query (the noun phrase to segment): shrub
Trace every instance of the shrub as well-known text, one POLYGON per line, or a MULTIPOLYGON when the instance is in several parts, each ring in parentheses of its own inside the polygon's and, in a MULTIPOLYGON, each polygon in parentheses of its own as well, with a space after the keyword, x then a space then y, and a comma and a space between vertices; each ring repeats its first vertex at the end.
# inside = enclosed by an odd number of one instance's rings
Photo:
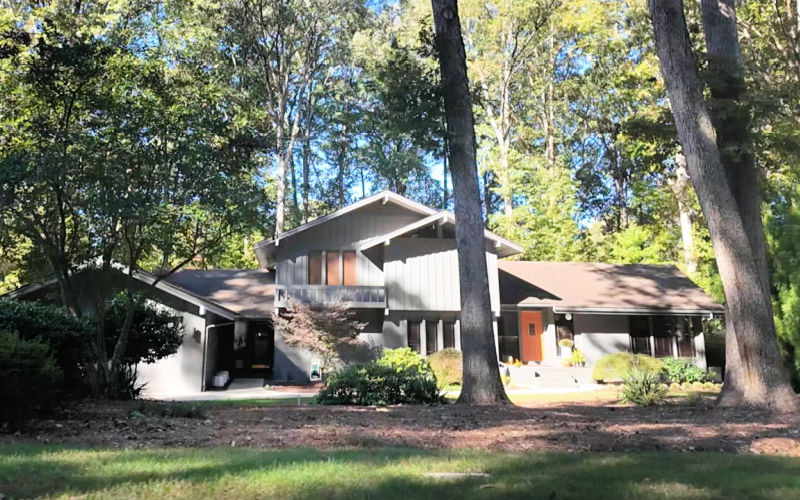
POLYGON ((0 421, 13 422, 28 418, 40 411, 50 409, 61 401, 63 375, 52 356, 47 345, 38 341, 21 339, 16 333, 0 332, 0 402, 0 421))
POLYGON ((705 382, 710 380, 708 373, 701 368, 697 366, 689 359, 667 357, 663 359, 664 367, 664 373, 669 381, 676 383, 684 383, 705 382))
POLYGON ((658 373, 634 368, 624 379, 623 396, 622 401, 631 403, 642 406, 649 406, 663 403, 667 394, 667 390, 666 386, 660 383, 658 373))
POLYGON ((584 364, 586 360, 584 354, 578 349, 572 349, 570 360, 573 366, 578 366, 584 364))
POLYGON ((411 404, 432 404, 441 402, 442 398, 436 383, 435 375, 426 360, 409 349, 386 349, 383 356, 377 361, 349 365, 328 377, 323 388, 315 399, 317 403, 329 405, 340 404, 368 405, 411 404))
MULTIPOLYGON (((132 327, 127 342, 123 363, 131 366, 141 363, 151 364, 161 359, 176 353, 182 342, 183 330, 181 317, 173 315, 166 311, 146 303, 135 310, 132 327)), ((129 300, 125 294, 119 294, 107 304, 104 316, 106 351, 108 356, 111 357, 123 326, 129 300)))
POLYGON ((462 383, 462 353, 456 349, 448 348, 432 354, 428 357, 428 361, 435 375, 439 388, 462 383))
POLYGON ((634 354, 621 352, 603 356, 595 365, 592 375, 593 379, 599 381, 624 380, 630 372, 637 368, 640 371, 653 373, 657 375, 661 373, 663 369, 663 361, 643 354, 634 354))
POLYGON ((572 348, 574 346, 574 342, 573 340, 564 338, 564 339, 559 340, 558 345, 562 347, 572 348))
POLYGON ((51 305, 7 299, 0 299, 0 331, 17 332, 22 340, 38 341, 47 345, 63 375, 64 388, 72 394, 86 394, 89 389, 87 382, 88 378, 86 370, 87 362, 94 359, 94 334, 91 321, 73 316, 65 308, 51 305))
POLYGON ((379 365, 388 367, 400 372, 408 370, 412 370, 422 374, 426 374, 431 372, 431 367, 428 361, 417 352, 408 347, 403 347, 392 349, 384 349, 380 357, 377 362, 379 365))

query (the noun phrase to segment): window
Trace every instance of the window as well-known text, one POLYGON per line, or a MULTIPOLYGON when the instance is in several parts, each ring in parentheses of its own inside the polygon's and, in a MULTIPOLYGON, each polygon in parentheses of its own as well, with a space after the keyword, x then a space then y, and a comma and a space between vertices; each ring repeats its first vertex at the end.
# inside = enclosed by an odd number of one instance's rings
POLYGON ((443 321, 443 348, 455 348, 455 321, 443 321))
POLYGON ((673 356, 673 339, 675 332, 675 323, 674 318, 663 316, 655 316, 652 318, 653 332, 654 357, 660 357, 673 356))
POLYGON ((633 353, 651 355, 650 339, 651 335, 650 330, 650 318, 647 316, 629 316, 629 330, 631 338, 631 349, 633 353))
POLYGON ((428 322, 426 325, 426 353, 431 354, 437 351, 438 322, 428 322))
POLYGON ((415 352, 420 353, 420 338, 421 322, 417 321, 408 321, 408 328, 407 343, 409 348, 415 352))
POLYGON ((510 360, 517 359, 521 356, 519 351, 520 345, 518 321, 518 316, 516 312, 503 312, 497 320, 498 324, 498 347, 500 358, 504 363, 510 360))
POLYGON ((327 269, 326 276, 326 284, 332 286, 340 285, 340 268, 339 264, 340 260, 340 255, 338 251, 328 251, 326 254, 326 265, 327 269))
POLYGON ((354 286, 357 284, 356 275, 356 251, 342 251, 343 271, 343 285, 348 286, 354 286))
POLYGON ((308 257, 308 284, 322 284, 322 256, 321 252, 311 252, 308 257))

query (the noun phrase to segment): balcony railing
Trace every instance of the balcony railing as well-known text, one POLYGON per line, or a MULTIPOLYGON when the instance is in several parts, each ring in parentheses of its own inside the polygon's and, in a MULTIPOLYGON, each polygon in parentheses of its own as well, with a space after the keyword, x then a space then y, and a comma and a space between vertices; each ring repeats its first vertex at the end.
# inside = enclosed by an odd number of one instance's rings
POLYGON ((290 300, 306 303, 319 304, 329 304, 341 302, 351 308, 385 308, 386 301, 385 296, 385 288, 381 286, 339 286, 317 285, 276 285, 276 307, 286 307, 290 300))

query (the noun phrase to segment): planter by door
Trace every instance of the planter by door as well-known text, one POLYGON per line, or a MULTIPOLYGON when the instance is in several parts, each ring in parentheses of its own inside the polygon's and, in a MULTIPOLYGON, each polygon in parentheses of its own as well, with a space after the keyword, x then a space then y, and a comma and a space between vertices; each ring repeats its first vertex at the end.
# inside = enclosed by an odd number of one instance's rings
POLYGON ((522 311, 520 314, 520 331, 521 351, 522 362, 528 362, 532 361, 537 362, 542 361, 542 342, 543 324, 541 311, 522 311))

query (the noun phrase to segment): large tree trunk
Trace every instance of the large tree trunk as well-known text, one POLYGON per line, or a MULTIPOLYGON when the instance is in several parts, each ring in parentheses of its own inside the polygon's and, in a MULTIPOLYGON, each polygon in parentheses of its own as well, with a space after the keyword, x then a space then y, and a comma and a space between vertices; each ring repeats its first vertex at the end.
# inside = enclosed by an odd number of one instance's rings
MULTIPOLYGON (((755 163, 752 139, 750 135, 750 114, 744 99, 746 90, 743 67, 741 67, 735 7, 733 0, 702 0, 702 17, 708 60, 708 74, 707 83, 711 92, 710 107, 711 118, 716 132, 716 140, 729 185, 738 207, 741 218, 750 241, 750 246, 756 266, 760 275, 764 294, 769 297, 769 276, 761 211, 760 176, 755 163)), ((741 360, 735 344, 735 331, 731 330, 726 343, 726 381, 719 399, 719 404, 729 406, 740 404, 744 393, 741 377, 741 360)))
POLYGON ((770 298, 763 293, 762 278, 751 249, 749 238, 735 199, 729 185, 716 142, 713 126, 703 98, 702 86, 691 48, 681 0, 650 0, 649 4, 653 23, 657 50, 680 141, 687 159, 687 167, 707 222, 727 302, 727 323, 733 326, 742 363, 742 394, 740 403, 786 411, 796 411, 798 407, 797 399, 790 386, 788 375, 783 365, 777 343, 770 298))
POLYGON ((468 85, 465 55, 456 0, 432 0, 436 42, 438 50, 445 105, 451 175, 453 179, 456 222, 456 235, 459 265, 461 302, 461 344, 463 356, 463 383, 458 403, 487 405, 508 402, 500 377, 493 332, 484 239, 478 183, 472 103, 468 85))

